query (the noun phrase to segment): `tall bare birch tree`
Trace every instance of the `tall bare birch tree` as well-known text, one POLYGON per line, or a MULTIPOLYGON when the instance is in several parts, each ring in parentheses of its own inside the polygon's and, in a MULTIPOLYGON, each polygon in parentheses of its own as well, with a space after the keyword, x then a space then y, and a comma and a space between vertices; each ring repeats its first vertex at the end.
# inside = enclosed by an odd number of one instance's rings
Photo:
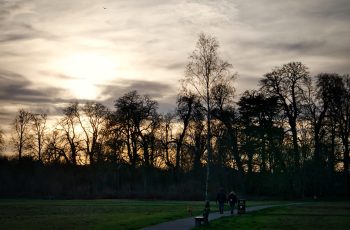
POLYGON ((195 49, 189 57, 189 62, 186 67, 185 76, 183 82, 184 86, 184 90, 192 92, 199 96, 206 110, 207 138, 207 171, 206 176, 205 199, 209 200, 208 188, 210 175, 210 164, 212 155, 211 140, 211 119, 212 99, 211 91, 216 85, 228 83, 234 80, 234 76, 231 72, 232 65, 220 57, 218 53, 219 44, 216 38, 208 34, 200 33, 195 49))

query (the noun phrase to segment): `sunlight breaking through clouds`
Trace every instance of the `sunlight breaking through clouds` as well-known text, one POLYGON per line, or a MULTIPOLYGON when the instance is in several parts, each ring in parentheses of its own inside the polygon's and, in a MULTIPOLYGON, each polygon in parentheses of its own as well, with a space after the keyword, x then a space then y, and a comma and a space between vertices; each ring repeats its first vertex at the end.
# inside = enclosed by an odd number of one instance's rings
POLYGON ((257 87, 258 79, 275 66, 291 61, 301 61, 310 67, 311 73, 327 72, 350 73, 350 48, 348 44, 350 15, 350 5, 347 0, 310 0, 306 2, 301 0, 291 1, 265 0, 258 1, 246 0, 220 0, 216 1, 184 0, 173 0, 169 1, 155 0, 144 1, 134 0, 105 0, 101 1, 87 0, 62 0, 58 1, 34 0, 0 0, 0 73, 1 90, 0 104, 4 114, 11 114, 6 108, 14 104, 22 107, 49 102, 54 106, 60 103, 77 99, 97 100, 112 106, 114 100, 124 92, 135 87, 145 93, 157 96, 162 112, 172 108, 179 88, 179 81, 183 76, 186 63, 200 32, 210 33, 217 37, 221 47, 220 51, 225 59, 231 62, 238 73, 237 85, 238 93, 257 87), (157 90, 159 85, 167 86, 165 90, 157 90))

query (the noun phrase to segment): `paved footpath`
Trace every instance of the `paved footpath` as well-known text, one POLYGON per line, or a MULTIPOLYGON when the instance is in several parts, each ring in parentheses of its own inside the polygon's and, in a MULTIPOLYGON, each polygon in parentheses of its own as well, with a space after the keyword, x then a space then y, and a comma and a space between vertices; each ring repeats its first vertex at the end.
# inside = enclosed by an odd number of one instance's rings
MULTIPOLYGON (((144 228, 141 230, 189 230, 195 227, 195 223, 194 216, 186 218, 171 221, 162 223, 144 228)), ((272 205, 263 205, 259 206, 249 207, 246 208, 246 212, 251 212, 260 210, 273 207, 282 206, 286 206, 299 204, 301 203, 294 203, 290 204, 272 205)), ((218 212, 212 213, 209 214, 209 221, 225 216, 230 216, 229 210, 228 212, 224 212, 224 214, 219 214, 218 212)))

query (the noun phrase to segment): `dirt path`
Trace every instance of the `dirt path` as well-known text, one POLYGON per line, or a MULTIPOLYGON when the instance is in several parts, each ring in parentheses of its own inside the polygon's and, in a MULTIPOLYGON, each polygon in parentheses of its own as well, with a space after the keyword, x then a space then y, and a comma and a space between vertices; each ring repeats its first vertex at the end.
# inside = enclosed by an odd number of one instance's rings
MULTIPOLYGON (((162 223, 144 228, 141 230, 189 230, 195 227, 195 224, 194 217, 187 217, 189 218, 185 218, 171 221, 162 223)), ((293 204, 273 205, 263 205, 259 206, 249 207, 246 208, 246 212, 251 212, 260 210, 273 207, 282 206, 295 205, 298 203, 291 203, 293 204)), ((224 214, 219 214, 218 212, 214 213, 210 213, 209 217, 209 221, 225 216, 230 216, 229 210, 228 212, 224 212, 224 214)), ((237 216, 236 211, 235 214, 237 216)))

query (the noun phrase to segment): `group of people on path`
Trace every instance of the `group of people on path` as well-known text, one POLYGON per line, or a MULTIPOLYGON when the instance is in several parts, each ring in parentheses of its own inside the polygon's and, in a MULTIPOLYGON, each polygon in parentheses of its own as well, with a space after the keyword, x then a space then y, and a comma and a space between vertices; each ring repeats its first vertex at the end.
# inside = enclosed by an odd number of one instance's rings
MULTIPOLYGON (((219 208, 220 214, 223 214, 224 210, 224 205, 227 201, 229 203, 230 207, 231 215, 235 214, 234 213, 235 204, 239 201, 238 200, 237 196, 234 191, 231 191, 227 197, 226 198, 226 193, 225 193, 223 188, 221 188, 217 194, 216 201, 219 205, 219 208)), ((205 207, 203 211, 203 219, 205 224, 208 224, 208 218, 210 211, 210 204, 208 199, 205 203, 205 207)))
POLYGON ((234 212, 235 205, 237 202, 238 201, 237 196, 234 191, 231 191, 227 197, 226 194, 223 188, 221 188, 217 194, 216 201, 219 205, 219 210, 220 214, 223 214, 224 210, 224 205, 227 201, 229 203, 230 207, 231 214, 235 213, 234 212))

